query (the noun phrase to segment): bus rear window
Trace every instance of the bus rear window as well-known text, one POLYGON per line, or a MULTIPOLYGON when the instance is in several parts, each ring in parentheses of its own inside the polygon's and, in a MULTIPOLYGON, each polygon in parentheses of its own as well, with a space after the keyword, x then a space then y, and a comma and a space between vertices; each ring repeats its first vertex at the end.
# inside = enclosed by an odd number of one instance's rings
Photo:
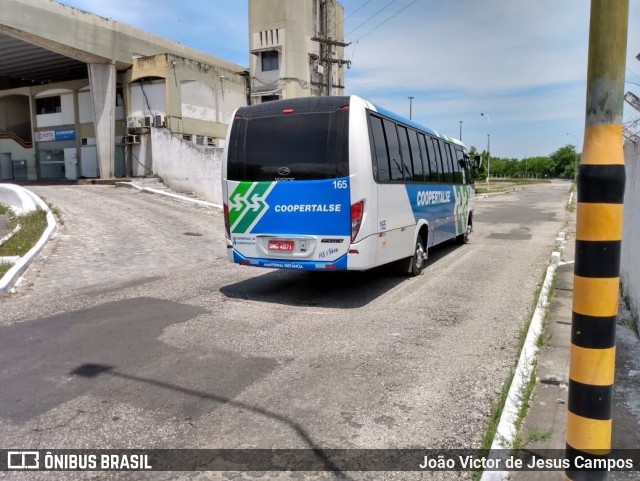
POLYGON ((229 145, 227 165, 227 176, 229 180, 254 181, 297 180, 318 180, 349 176, 348 159, 348 110, 336 110, 332 112, 292 113, 281 113, 247 119, 241 118, 234 120, 229 145))

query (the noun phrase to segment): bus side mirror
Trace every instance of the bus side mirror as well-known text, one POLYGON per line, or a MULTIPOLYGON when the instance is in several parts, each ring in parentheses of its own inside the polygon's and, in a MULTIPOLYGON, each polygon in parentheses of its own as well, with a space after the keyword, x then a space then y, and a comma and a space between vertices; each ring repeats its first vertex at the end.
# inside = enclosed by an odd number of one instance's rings
POLYGON ((479 169, 481 166, 481 156, 478 154, 476 154, 473 159, 473 164, 472 164, 475 169, 479 169))

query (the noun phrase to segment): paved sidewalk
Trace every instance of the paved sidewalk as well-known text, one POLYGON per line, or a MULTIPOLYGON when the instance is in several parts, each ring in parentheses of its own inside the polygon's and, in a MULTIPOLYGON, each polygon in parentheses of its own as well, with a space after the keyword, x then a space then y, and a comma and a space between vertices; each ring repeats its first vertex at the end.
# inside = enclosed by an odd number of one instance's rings
MULTIPOLYGON (((530 408, 521 431, 526 444, 524 449, 565 449, 565 443, 571 333, 573 282, 575 239, 575 216, 571 215, 567 230, 567 240, 562 260, 571 263, 560 265, 557 270, 557 278, 554 295, 550 302, 549 329, 550 338, 546 346, 541 349, 538 360, 538 383, 535 389, 530 408)), ((616 369, 613 403, 613 425, 612 448, 640 448, 640 339, 626 324, 631 315, 621 304, 616 338, 617 342, 616 369)), ((558 481, 559 472, 512 472, 509 479, 516 481, 558 481)), ((638 472, 611 472, 609 481, 640 480, 638 472)))

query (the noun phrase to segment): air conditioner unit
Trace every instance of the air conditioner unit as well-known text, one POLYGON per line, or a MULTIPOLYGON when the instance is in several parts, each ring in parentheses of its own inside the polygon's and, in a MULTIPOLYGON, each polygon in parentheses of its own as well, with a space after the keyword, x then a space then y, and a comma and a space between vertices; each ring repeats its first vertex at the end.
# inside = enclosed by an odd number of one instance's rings
POLYGON ((127 135, 125 138, 125 144, 131 145, 134 144, 140 144, 140 136, 138 135, 127 135))
POLYGON ((154 125, 157 127, 166 127, 166 119, 165 115, 160 114, 156 114, 155 116, 154 125))
POLYGON ((207 143, 206 141, 207 147, 216 147, 216 145, 215 138, 211 137, 207 137, 207 143))
POLYGON ((136 129, 141 127, 141 119, 138 117, 127 117, 127 129, 136 129))
POLYGON ((194 142, 196 145, 203 146, 205 145, 205 138, 204 136, 196 135, 195 138, 194 142))
POLYGON ((154 126, 154 117, 152 116, 145 116, 144 119, 144 127, 150 127, 154 126))

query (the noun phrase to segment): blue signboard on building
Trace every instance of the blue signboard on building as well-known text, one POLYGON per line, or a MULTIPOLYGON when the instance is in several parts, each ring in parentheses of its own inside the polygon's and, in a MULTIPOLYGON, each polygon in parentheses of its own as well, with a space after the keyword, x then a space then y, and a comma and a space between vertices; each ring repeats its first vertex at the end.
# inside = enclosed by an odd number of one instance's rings
POLYGON ((55 141, 75 140, 76 136, 76 133, 74 129, 71 129, 67 130, 56 130, 55 133, 55 141))

